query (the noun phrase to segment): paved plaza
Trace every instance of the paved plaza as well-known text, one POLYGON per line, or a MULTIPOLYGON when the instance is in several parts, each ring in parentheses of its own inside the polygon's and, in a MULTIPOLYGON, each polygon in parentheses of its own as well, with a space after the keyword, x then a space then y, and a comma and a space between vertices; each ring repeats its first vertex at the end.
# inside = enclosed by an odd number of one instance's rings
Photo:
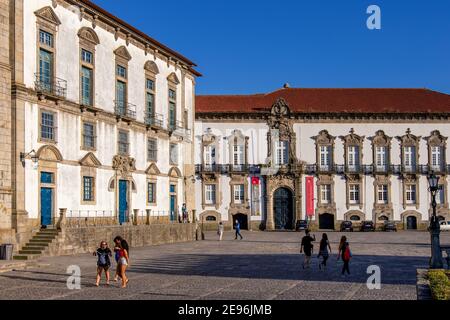
MULTIPOLYGON (((301 263, 303 258, 299 253, 299 242, 304 233, 294 232, 244 232, 244 240, 235 240, 231 232, 226 233, 222 242, 218 242, 215 232, 206 233, 206 240, 200 241, 139 248, 131 248, 131 266, 128 273, 130 280, 128 288, 123 289, 114 281, 108 288, 104 283, 99 287, 94 286, 95 278, 96 258, 89 254, 62 257, 42 258, 39 266, 0 274, 0 299, 196 299, 402 299, 416 299, 415 281, 417 268, 426 267, 430 255, 429 234, 425 232, 369 233, 347 233, 353 254, 350 276, 342 277, 340 273, 341 261, 337 262, 335 253, 342 233, 329 233, 333 254, 330 258, 328 270, 320 272, 317 259, 314 254, 311 270, 302 270, 301 263), (378 265, 381 269, 381 290, 369 290, 366 285, 368 276, 366 272, 368 265, 378 265), (66 285, 68 275, 66 271, 69 265, 78 265, 81 269, 81 290, 69 290, 66 285)), ((441 243, 450 244, 450 232, 441 234, 441 243)), ((316 232, 316 238, 322 233, 316 232)), ((318 246, 316 242, 315 253, 318 246)))

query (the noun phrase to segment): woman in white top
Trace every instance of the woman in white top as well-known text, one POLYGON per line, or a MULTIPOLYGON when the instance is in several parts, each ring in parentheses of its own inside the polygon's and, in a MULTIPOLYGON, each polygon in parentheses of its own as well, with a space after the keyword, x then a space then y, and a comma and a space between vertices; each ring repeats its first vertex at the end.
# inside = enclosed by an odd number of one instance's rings
POLYGON ((221 222, 219 222, 218 229, 219 241, 221 241, 223 236, 224 228, 223 223, 221 222))

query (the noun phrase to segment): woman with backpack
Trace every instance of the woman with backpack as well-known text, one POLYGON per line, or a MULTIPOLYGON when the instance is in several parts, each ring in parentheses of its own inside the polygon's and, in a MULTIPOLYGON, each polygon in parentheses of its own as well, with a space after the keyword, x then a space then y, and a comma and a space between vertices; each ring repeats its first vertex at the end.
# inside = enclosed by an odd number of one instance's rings
POLYGON ((94 256, 97 256, 98 259, 97 264, 97 271, 96 284, 94 284, 98 287, 101 279, 101 275, 104 270, 106 277, 106 284, 109 285, 110 276, 109 269, 111 265, 110 258, 112 255, 112 253, 107 244, 106 241, 101 241, 101 242, 98 249, 94 252, 94 256))
POLYGON ((339 257, 343 257, 342 258, 344 264, 342 270, 342 275, 344 275, 346 270, 348 274, 350 274, 349 265, 350 260, 352 256, 348 242, 346 236, 342 236, 340 242, 339 246, 339 250, 337 259, 339 260, 339 257))
POLYGON ((322 260, 319 264, 319 269, 322 269, 322 265, 325 271, 326 268, 326 263, 329 256, 329 253, 331 253, 331 247, 329 242, 328 237, 326 233, 323 233, 322 238, 320 242, 318 258, 322 256, 322 260))

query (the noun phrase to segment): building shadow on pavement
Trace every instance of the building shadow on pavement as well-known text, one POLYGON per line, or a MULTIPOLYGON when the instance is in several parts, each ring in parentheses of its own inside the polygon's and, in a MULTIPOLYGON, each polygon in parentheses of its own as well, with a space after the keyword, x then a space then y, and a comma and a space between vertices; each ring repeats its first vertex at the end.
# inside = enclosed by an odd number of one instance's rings
MULTIPOLYGON (((327 270, 319 270, 319 259, 313 256, 310 269, 302 269, 303 256, 299 254, 253 254, 249 255, 241 254, 179 254, 175 255, 168 255, 155 259, 136 259, 132 265, 129 271, 135 273, 147 273, 172 275, 195 276, 225 277, 259 279, 286 280, 327 281, 342 281, 341 271, 342 265, 341 260, 337 261, 335 253, 329 257, 327 270)), ((353 282, 366 283, 368 277, 367 268, 372 265, 380 266, 381 282, 385 284, 395 284, 416 285, 416 269, 427 267, 429 257, 405 256, 359 255, 354 255, 350 264, 351 275, 346 277, 353 282)))

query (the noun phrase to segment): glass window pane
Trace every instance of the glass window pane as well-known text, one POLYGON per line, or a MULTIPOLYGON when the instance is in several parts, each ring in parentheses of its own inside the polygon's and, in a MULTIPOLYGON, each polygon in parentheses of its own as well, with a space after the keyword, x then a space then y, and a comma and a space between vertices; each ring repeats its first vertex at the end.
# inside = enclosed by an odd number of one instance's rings
POLYGON ((41 172, 41 183, 53 183, 53 173, 45 172, 41 172))

